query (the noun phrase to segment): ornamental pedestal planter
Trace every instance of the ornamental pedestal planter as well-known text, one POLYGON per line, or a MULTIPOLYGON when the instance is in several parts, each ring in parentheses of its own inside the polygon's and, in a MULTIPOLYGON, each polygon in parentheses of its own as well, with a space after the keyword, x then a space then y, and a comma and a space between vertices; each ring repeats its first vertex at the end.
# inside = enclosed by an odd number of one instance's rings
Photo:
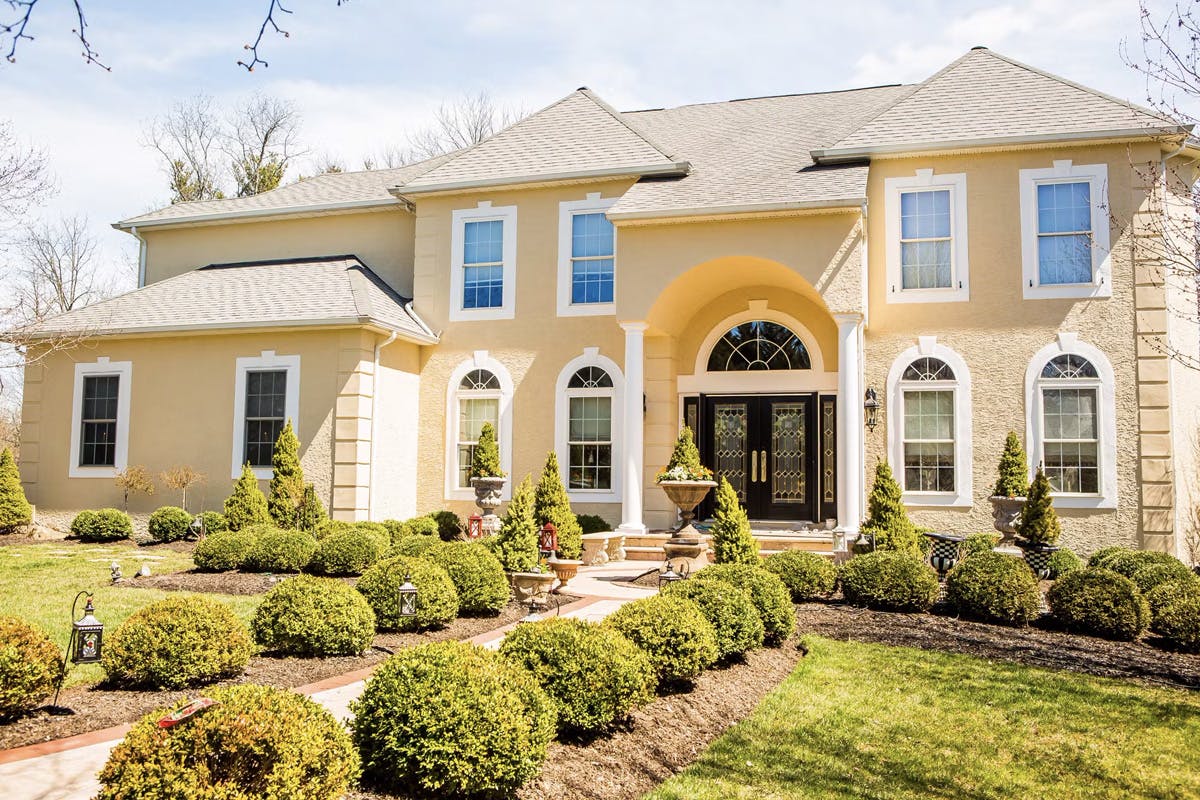
POLYGON ((693 572, 707 565, 707 543, 692 525, 695 508, 717 484, 713 481, 661 481, 658 486, 662 487, 668 498, 679 510, 681 518, 681 525, 663 545, 666 561, 675 565, 677 571, 693 572))
POLYGON ((564 591, 569 581, 576 576, 583 562, 581 560, 565 559, 559 559, 555 557, 548 559, 548 563, 560 583, 554 590, 556 593, 564 591))
POLYGON ((1021 550, 1025 561, 1032 571, 1041 579, 1046 579, 1050 578, 1049 560, 1052 554, 1062 548, 1054 545, 1037 544, 1018 540, 1017 545, 1021 550))
POLYGON ((929 560, 931 566, 941 575, 945 575, 957 562, 961 556, 961 545, 966 537, 949 534, 927 532, 922 534, 931 541, 932 545, 929 560))
POLYGON ((518 572, 508 574, 509 579, 516 601, 520 603, 528 603, 533 596, 549 592, 555 580, 555 575, 551 573, 532 573, 518 572))
POLYGON ((1004 536, 1000 544, 1011 544, 1016 534, 1016 525, 1026 501, 1025 497, 992 496, 988 499, 993 508, 993 518, 994 528, 1004 536))
POLYGON ((495 509, 499 507, 502 502, 502 492, 506 477, 473 477, 470 481, 476 497, 476 503, 482 512, 482 528, 485 536, 495 535, 500 530, 500 519, 495 513, 495 509))

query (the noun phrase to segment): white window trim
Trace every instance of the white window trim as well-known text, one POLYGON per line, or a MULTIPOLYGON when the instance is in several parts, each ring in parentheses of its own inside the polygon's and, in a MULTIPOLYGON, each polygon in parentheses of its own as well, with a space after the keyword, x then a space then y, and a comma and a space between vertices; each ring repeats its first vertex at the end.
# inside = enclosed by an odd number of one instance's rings
POLYGON ((514 319, 515 313, 517 206, 492 207, 491 201, 481 201, 476 208, 457 209, 452 212, 452 231, 450 276, 451 296, 449 315, 450 321, 492 320, 514 319), (463 307, 464 275, 464 243, 466 222, 498 220, 503 223, 502 255, 503 259, 502 290, 503 297, 501 306, 493 308, 467 309, 463 307))
POLYGON ((949 389, 953 391, 955 435, 955 492, 918 492, 902 491, 902 503, 912 507, 944 507, 971 508, 973 504, 973 482, 972 397, 970 372, 961 356, 946 346, 937 343, 936 336, 920 336, 917 344, 901 353, 892 364, 887 379, 888 439, 890 458, 902 490, 904 485, 903 425, 904 421, 903 389, 917 387, 917 383, 902 381, 903 373, 915 359, 928 356, 942 360, 953 370, 956 379, 952 386, 947 382, 929 383, 930 390, 949 389))
POLYGON ((933 169, 919 169, 914 176, 886 178, 885 183, 886 268, 887 285, 885 295, 887 303, 969 302, 968 226, 966 182, 965 173, 935 175, 933 169), (901 194, 911 191, 935 191, 946 190, 950 191, 951 275, 951 288, 902 289, 901 220, 901 194))
POLYGON ((619 198, 601 199, 600 192, 588 193, 585 200, 560 202, 559 210, 557 316, 594 316, 615 314, 616 271, 616 246, 617 232, 615 228, 613 234, 614 284, 614 303, 572 303, 572 221, 575 214, 606 212, 619 198))
POLYGON ((1115 377, 1111 364, 1103 352, 1093 346, 1078 340, 1076 333, 1059 333, 1055 342, 1039 350, 1027 366, 1025 392, 1026 422, 1026 440, 1029 444, 1029 473, 1033 474, 1035 466, 1042 464, 1044 460, 1043 428, 1044 424, 1041 386, 1068 384, 1074 387, 1098 387, 1098 411, 1101 417, 1097 424, 1098 448, 1099 493, 1094 495, 1053 493, 1054 504, 1056 508, 1117 509, 1117 479, 1115 377), (1042 370, 1051 359, 1064 354, 1075 354, 1088 360, 1097 370, 1100 379, 1075 379, 1059 382, 1040 379, 1042 370))
MULTIPOLYGON (((300 355, 279 356, 273 351, 268 350, 255 357, 240 357, 236 359, 235 376, 233 435, 231 453, 231 477, 237 479, 241 474, 244 463, 245 415, 246 374, 253 371, 286 371, 285 420, 290 420, 297 436, 299 437, 300 355)), ((258 479, 267 481, 273 477, 273 468, 267 467, 251 468, 258 479)))
POLYGON ((568 489, 568 495, 572 502, 616 503, 622 500, 622 465, 624 377, 614 361, 600 354, 598 347, 586 347, 582 354, 568 362, 559 374, 556 384, 555 427, 555 449, 564 486, 568 486, 569 455, 568 432, 569 398, 575 396, 611 396, 611 490, 600 490, 568 489), (609 375, 613 384, 612 389, 569 389, 568 384, 572 376, 581 369, 590 366, 601 368, 609 375))
POLYGON ((113 362, 107 357, 99 357, 95 363, 76 363, 73 383, 71 445, 68 478, 113 478, 128 465, 129 424, 132 388, 132 361, 113 362), (115 376, 119 377, 116 439, 113 466, 83 466, 79 464, 81 441, 82 413, 82 398, 85 376, 115 376))
POLYGON ((1107 190, 1107 164, 1073 165, 1072 160, 1055 160, 1051 168, 1037 169, 1022 169, 1019 173, 1022 255, 1022 287, 1024 299, 1069 299, 1110 297, 1112 293, 1111 278, 1110 235, 1107 190), (1044 183, 1079 182, 1086 179, 1090 184, 1091 220, 1093 235, 1092 258, 1092 281, 1086 283, 1040 285, 1038 254, 1037 186, 1044 183))
POLYGON ((457 457, 459 414, 457 396, 460 383, 469 372, 478 369, 484 369, 494 374, 500 383, 499 422, 499 445, 502 470, 509 476, 502 490, 502 500, 511 500, 512 480, 512 405, 514 385, 508 370, 485 350, 473 352, 472 357, 459 363, 451 373, 447 388, 446 413, 444 496, 446 500, 475 500, 475 494, 472 488, 459 488, 457 484, 457 457))

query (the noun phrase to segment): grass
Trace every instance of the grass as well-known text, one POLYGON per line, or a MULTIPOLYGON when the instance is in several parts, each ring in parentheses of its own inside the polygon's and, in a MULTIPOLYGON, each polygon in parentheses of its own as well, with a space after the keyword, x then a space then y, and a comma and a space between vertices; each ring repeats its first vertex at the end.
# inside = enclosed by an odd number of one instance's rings
POLYGON ((1200 798, 1200 693, 986 661, 967 656, 812 638, 810 656, 746 719, 713 743, 696 763, 646 796, 646 800, 726 800, 743 797, 758 800, 854 798, 897 800, 901 798, 968 798, 972 800, 1010 800, 1014 798, 1200 798))
MULTIPOLYGON (((105 636, 111 636, 122 621, 142 607, 173 594, 162 590, 115 587, 111 585, 109 564, 115 560, 119 562, 125 575, 131 576, 146 562, 155 575, 187 569, 193 565, 189 554, 162 548, 140 548, 128 541, 107 544, 85 545, 61 543, 43 543, 0 547, 0 615, 17 616, 42 628, 65 650, 71 631, 71 603, 77 592, 86 590, 94 592, 95 615, 105 624, 105 636)), ((99 682, 104 675, 99 665, 74 666, 68 674, 64 686, 99 682)), ((243 621, 249 622, 258 603, 258 597, 214 595, 228 604, 243 621)))

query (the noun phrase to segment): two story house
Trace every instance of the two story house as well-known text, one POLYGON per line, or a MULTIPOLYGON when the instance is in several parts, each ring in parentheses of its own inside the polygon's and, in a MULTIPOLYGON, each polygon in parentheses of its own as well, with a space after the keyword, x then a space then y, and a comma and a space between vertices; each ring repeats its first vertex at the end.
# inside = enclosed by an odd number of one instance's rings
POLYGON ((269 479, 273 441, 286 419, 297 425, 305 473, 341 520, 400 518, 440 508, 472 512, 467 463, 483 422, 497 426, 503 467, 517 482, 555 450, 576 512, 600 514, 631 535, 671 526, 675 511, 653 484, 682 422, 695 429, 707 465, 731 481, 753 520, 858 530, 876 461, 892 463, 917 523, 957 533, 991 529, 989 497, 1005 435, 1015 430, 1052 482, 1067 544, 1086 552, 1108 543, 1180 552, 1197 503, 1197 374, 1171 355, 1197 355, 1195 310, 1196 284, 1137 246, 1165 215, 1190 211, 1190 170, 1200 152, 1178 122, 977 47, 921 83, 618 112, 585 87, 471 148, 401 168, 317 176, 253 197, 178 204, 116 223, 140 241, 140 289, 42 323, 33 333, 55 349, 26 369, 20 469, 29 495, 45 517, 114 502, 113 474, 133 463, 158 471, 185 462, 208 475, 204 505, 216 508, 245 461, 269 479), (883 404, 876 415, 864 410, 868 392, 883 404))

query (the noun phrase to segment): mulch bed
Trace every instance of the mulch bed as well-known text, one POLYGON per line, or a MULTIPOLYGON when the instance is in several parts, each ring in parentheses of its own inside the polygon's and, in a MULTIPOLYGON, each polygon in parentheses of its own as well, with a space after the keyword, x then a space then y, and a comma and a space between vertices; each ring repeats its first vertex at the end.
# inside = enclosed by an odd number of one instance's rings
POLYGON ((152 588, 170 591, 180 591, 210 593, 233 595, 250 595, 263 594, 276 585, 279 579, 286 576, 270 576, 260 573, 224 572, 209 573, 191 570, 127 579, 117 585, 124 588, 152 588))

